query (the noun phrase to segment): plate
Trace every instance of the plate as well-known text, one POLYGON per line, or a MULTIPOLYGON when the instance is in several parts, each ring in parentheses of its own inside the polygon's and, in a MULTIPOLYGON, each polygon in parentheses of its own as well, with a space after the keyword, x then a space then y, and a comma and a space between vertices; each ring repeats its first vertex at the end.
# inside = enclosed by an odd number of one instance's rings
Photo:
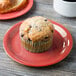
POLYGON ((25 8, 21 10, 17 11, 4 14, 0 14, 0 20, 4 20, 11 19, 18 17, 25 14, 32 8, 33 4, 33 0, 28 0, 28 2, 25 8))
POLYGON ((60 24, 50 20, 54 25, 55 29, 53 41, 52 47, 48 50, 46 52, 40 53, 32 53, 28 51, 25 49, 24 48, 21 44, 21 43, 19 35, 19 28, 22 22, 20 22, 11 27, 7 32, 4 37, 3 43, 5 51, 13 60, 21 64, 27 65, 28 66, 37 67, 41 67, 55 64, 59 62, 65 58, 70 52, 72 48, 73 43, 71 34, 70 33, 65 27, 60 24))

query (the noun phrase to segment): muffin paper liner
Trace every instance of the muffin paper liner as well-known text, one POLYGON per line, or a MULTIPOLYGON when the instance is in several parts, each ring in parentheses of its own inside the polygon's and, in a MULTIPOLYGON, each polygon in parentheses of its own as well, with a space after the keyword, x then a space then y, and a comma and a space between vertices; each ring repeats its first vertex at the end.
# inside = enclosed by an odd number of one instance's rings
POLYGON ((53 38, 52 38, 47 41, 42 42, 44 41, 41 42, 40 41, 38 42, 34 42, 26 40, 25 41, 21 40, 22 43, 25 49, 29 51, 34 53, 38 53, 46 51, 49 49, 50 49, 50 48, 52 44, 52 40, 53 38))

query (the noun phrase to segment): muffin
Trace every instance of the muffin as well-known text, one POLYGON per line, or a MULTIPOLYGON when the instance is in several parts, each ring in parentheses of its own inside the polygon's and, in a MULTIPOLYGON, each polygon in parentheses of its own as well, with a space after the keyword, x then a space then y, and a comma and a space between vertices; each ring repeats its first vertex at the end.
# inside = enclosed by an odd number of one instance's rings
POLYGON ((6 13, 16 11, 21 9, 25 7, 27 3, 27 0, 0 0, 0 13, 3 14, 1 13, 6 13))
POLYGON ((36 17, 29 18, 22 22, 21 27, 20 25, 19 33, 22 45, 26 48, 25 49, 29 51, 34 53, 38 53, 46 51, 52 46, 53 37, 54 29, 53 24, 47 19, 43 17, 39 16, 34 16, 36 17))

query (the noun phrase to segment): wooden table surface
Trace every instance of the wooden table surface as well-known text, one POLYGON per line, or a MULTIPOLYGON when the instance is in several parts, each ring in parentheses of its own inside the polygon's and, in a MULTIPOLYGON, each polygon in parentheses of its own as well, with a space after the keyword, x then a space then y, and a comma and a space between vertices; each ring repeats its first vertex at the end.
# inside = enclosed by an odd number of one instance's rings
POLYGON ((20 17, 15 19, 2 21, 0 19, 0 76, 76 76, 76 18, 68 18, 61 16, 57 13, 54 11, 53 6, 53 1, 51 0, 34 0, 34 4, 31 10, 26 14, 20 17), (38 15, 43 16, 58 22, 62 24, 64 24, 65 27, 71 32, 73 39, 74 43, 73 48, 71 52, 64 60, 57 64, 51 66, 40 68, 34 68, 25 66, 18 63, 17 63, 7 56, 3 48, 3 39, 4 35, 8 29, 9 28, 15 24, 16 23, 29 17, 36 16, 40 16, 38 15))

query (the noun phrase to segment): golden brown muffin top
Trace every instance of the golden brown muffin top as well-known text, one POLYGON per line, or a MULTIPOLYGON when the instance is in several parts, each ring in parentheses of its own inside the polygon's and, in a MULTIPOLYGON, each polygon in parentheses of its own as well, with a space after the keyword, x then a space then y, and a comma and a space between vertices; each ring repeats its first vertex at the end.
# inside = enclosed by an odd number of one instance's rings
POLYGON ((2 10, 6 9, 10 7, 16 3, 16 0, 0 0, 0 10, 2 10))
POLYGON ((40 16, 36 16, 36 17, 29 18, 27 19, 21 24, 20 29, 20 34, 21 38, 25 39, 23 40, 29 40, 27 39, 34 41, 32 42, 37 41, 49 38, 53 36, 54 29, 53 25, 49 20, 45 18, 40 16))
POLYGON ((20 10, 24 8, 27 4, 27 0, 0 0, 0 14, 7 13, 20 10))

